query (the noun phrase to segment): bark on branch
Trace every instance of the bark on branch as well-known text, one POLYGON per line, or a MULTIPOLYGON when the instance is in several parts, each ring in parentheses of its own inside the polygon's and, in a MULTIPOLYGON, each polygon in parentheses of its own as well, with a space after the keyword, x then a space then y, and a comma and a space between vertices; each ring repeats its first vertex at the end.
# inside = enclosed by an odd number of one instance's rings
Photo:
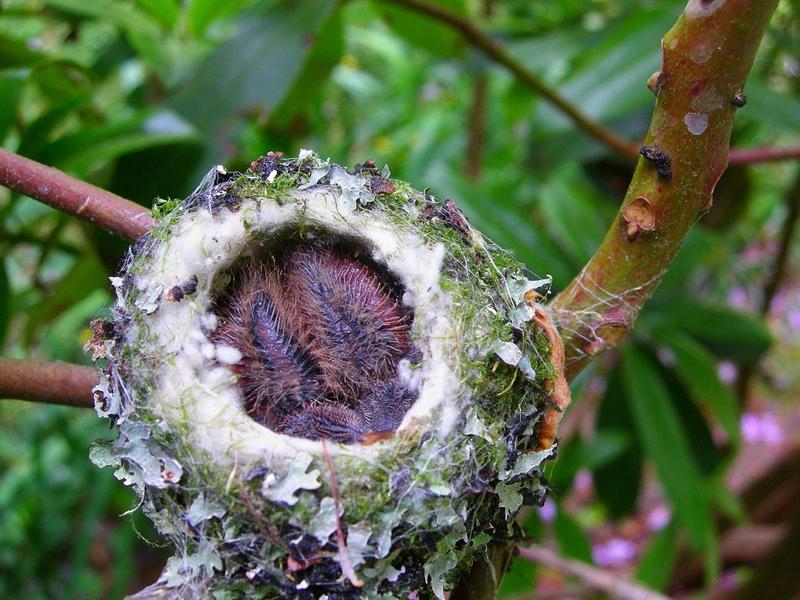
POLYGON ((133 241, 151 229, 153 221, 148 210, 138 204, 68 175, 61 171, 5 150, 0 149, 0 184, 20 193, 45 203, 63 212, 68 213, 95 224, 112 233, 133 241))
POLYGON ((593 356, 616 344, 633 323, 641 307, 658 285, 691 226, 711 207, 713 190, 728 163, 728 148, 737 98, 743 87, 760 41, 777 1, 734 0, 706 2, 690 0, 684 12, 662 41, 663 60, 657 101, 649 132, 628 191, 620 210, 601 245, 582 271, 552 303, 559 319, 566 348, 568 377, 574 377, 593 356))
POLYGON ((92 407, 92 389, 98 382, 97 371, 93 368, 58 362, 53 363, 39 362, 0 358, 0 398, 25 400, 34 402, 66 405, 87 408, 92 407))

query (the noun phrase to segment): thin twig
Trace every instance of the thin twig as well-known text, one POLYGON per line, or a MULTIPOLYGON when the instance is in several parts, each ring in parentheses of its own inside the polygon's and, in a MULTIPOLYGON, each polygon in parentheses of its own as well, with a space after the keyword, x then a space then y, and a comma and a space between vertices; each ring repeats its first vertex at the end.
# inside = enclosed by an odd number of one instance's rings
POLYGON ((565 600, 592 596, 596 594, 596 588, 590 586, 582 585, 583 586, 563 587, 545 592, 536 592, 514 596, 511 597, 511 600, 565 600))
POLYGON ((363 587, 364 583, 360 580, 355 572, 347 552, 346 544, 340 517, 340 502, 338 492, 337 482, 333 463, 327 448, 326 440, 322 438, 321 443, 324 457, 329 471, 331 490, 332 496, 334 500, 334 507, 336 519, 336 535, 340 566, 343 574, 353 586, 358 588, 363 587))
POLYGON ((785 198, 787 212, 784 219, 780 236, 779 247, 770 276, 765 283, 760 310, 761 314, 765 316, 769 313, 775 296, 781 285, 786 274, 792 243, 797 230, 797 226, 800 219, 800 178, 799 176, 785 198))
POLYGON ((524 558, 576 577, 586 584, 619 600, 668 600, 668 598, 641 585, 632 582, 620 576, 580 561, 563 558, 553 551, 542 546, 534 545, 526 548, 520 547, 518 552, 524 558))
POLYGON ((770 147, 740 148, 731 149, 729 155, 729 163, 732 165, 744 165, 763 162, 786 160, 800 159, 800 145, 795 146, 781 147, 774 148, 770 147))
POLYGON ((481 71, 475 75, 472 90, 472 100, 467 123, 468 132, 466 152, 465 170, 467 177, 473 181, 479 180, 481 175, 485 142, 486 125, 487 91, 488 78, 485 72, 481 71))
POLYGON ((138 204, 68 175, 59 170, 39 163, 6 150, 0 149, 0 184, 20 193, 45 203, 63 212, 68 213, 95 224, 112 233, 131 240, 137 239, 152 228, 153 222, 148 209, 138 204))
POLYGON ((0 358, 0 398, 25 400, 34 402, 58 404, 86 408, 93 407, 92 389, 98 382, 98 375, 94 368, 59 362, 36 362, 4 358, 0 358))
POLYGON ((475 24, 456 13, 439 5, 435 5, 423 0, 389 0, 389 1, 433 18, 449 26, 460 33, 472 46, 480 50, 490 59, 509 70, 517 80, 551 103, 567 116, 583 131, 623 156, 634 158, 638 156, 639 145, 625 139, 587 117, 570 102, 550 87, 536 75, 511 56, 503 46, 480 30, 475 24))

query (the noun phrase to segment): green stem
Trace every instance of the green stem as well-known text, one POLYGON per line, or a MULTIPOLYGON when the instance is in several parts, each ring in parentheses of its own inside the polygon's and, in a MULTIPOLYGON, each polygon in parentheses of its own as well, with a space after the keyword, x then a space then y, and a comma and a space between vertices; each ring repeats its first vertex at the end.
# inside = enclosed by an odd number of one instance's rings
POLYGON ((713 190, 728 164, 728 151, 737 95, 741 93, 756 52, 777 0, 691 0, 675 25, 662 40, 663 60, 657 101, 644 151, 651 159, 640 158, 622 206, 600 247, 581 272, 552 303, 565 342, 568 377, 572 378, 598 353, 616 344, 632 325, 641 307, 654 291, 673 259, 689 229, 711 207, 713 190))

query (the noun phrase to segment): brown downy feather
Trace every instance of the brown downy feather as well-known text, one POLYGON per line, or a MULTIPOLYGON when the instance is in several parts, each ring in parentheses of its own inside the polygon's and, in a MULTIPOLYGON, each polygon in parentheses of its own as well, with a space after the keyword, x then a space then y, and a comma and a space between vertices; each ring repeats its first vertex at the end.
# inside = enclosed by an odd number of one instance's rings
POLYGON ((300 248, 290 258, 287 265, 285 282, 288 301, 292 303, 292 310, 303 316, 290 324, 295 335, 317 361, 329 390, 338 397, 355 398, 379 381, 393 376, 398 361, 411 347, 408 317, 377 276, 365 265, 354 259, 342 256, 331 250, 300 248))

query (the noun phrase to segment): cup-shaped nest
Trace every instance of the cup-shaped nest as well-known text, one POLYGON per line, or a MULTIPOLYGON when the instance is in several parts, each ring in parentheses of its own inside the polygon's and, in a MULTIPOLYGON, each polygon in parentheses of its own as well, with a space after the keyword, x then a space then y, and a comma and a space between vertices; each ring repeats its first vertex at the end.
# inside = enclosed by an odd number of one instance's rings
POLYGON ((545 491, 539 466, 554 450, 538 431, 548 426, 557 365, 551 363, 553 337, 539 327, 542 308, 535 301, 546 293, 550 280, 533 278, 516 259, 476 232, 452 200, 440 202, 367 163, 349 171, 305 151, 296 160, 269 153, 243 174, 216 168, 190 198, 157 206, 157 227, 132 248, 119 276, 111 279, 118 295, 112 323, 99 323, 92 343, 103 377, 95 391, 96 411, 117 425, 117 440, 93 446, 92 457, 99 466, 116 465, 118 477, 138 491, 143 509, 177 548, 156 586, 177 595, 204 597, 225 592, 240 596, 314 598, 442 596, 465 568, 485 556, 488 545, 518 536, 513 517, 521 506, 542 502, 545 491))

